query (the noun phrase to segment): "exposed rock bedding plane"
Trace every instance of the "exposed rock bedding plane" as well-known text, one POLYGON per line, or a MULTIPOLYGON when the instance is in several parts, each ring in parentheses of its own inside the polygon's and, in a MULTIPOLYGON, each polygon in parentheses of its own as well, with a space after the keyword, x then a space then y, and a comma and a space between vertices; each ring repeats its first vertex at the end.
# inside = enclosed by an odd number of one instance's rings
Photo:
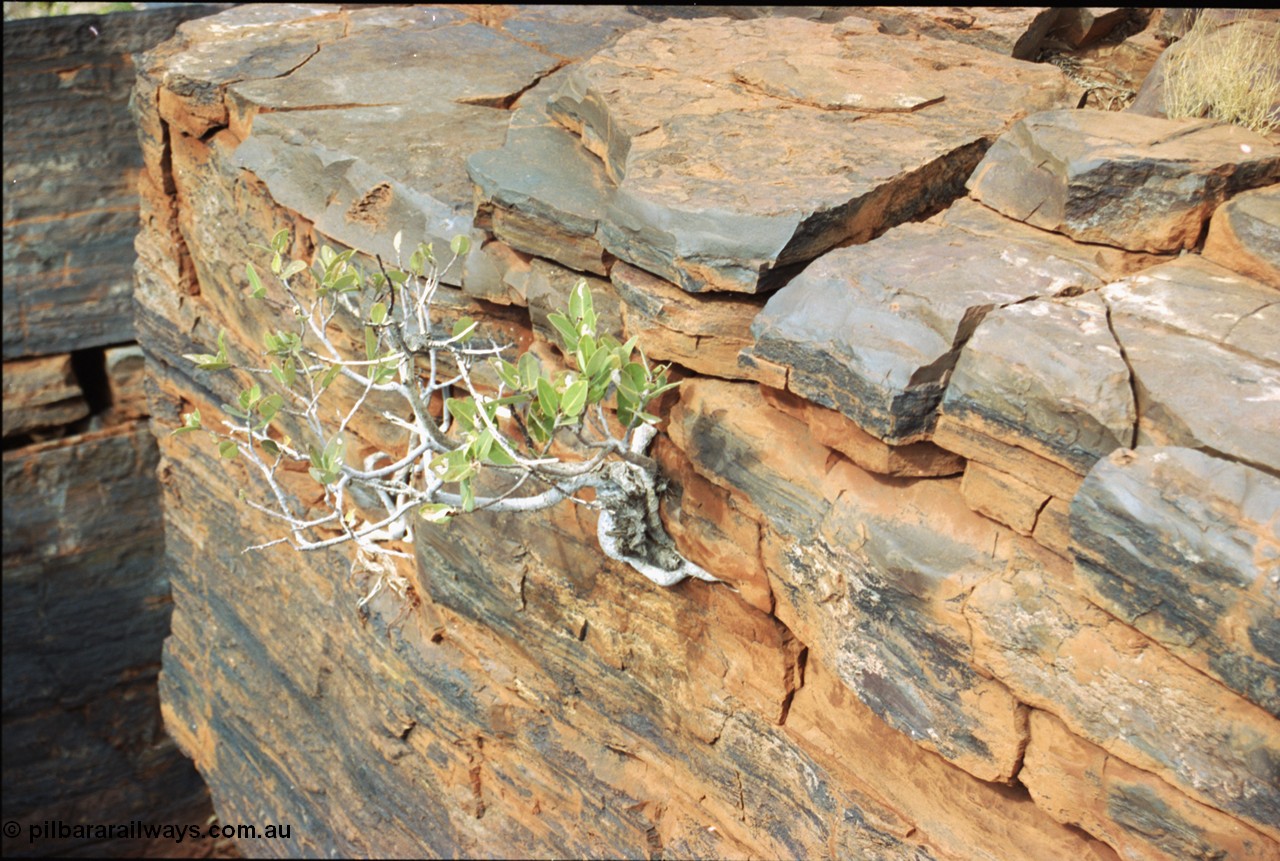
MULTIPOLYGON (((141 61, 136 103, 146 162, 136 295, 162 470, 175 610, 162 687, 167 726, 206 776, 223 819, 299 822, 300 843, 241 842, 247 853, 677 857, 865 857, 918 859, 1280 857, 1280 722, 1276 718, 1277 394, 1280 390, 1272 211, 1275 147, 1210 123, 1146 119, 1136 138, 1127 115, 1071 110, 1081 95, 1055 66, 1019 61, 1058 21, 1043 10, 860 12, 651 20, 616 8, 242 6, 192 25, 141 61), (392 256, 391 237, 476 240, 439 296, 445 318, 467 315, 552 362, 548 314, 586 276, 609 331, 633 337, 680 378, 652 452, 670 483, 660 512, 681 553, 723 581, 660 589, 599 553, 594 511, 566 505, 530 518, 480 513, 441 530, 418 527, 403 597, 388 589, 357 610, 370 585, 343 557, 239 552, 270 535, 270 524, 235 501, 246 477, 190 436, 167 436, 192 407, 211 415, 234 391, 186 362, 226 328, 232 354, 250 357, 272 322, 242 299, 250 246, 286 226, 299 256, 324 242, 392 256), (1078 169, 1027 169, 1024 154, 1052 143, 1124 172, 1133 153, 1172 186, 1108 185, 1108 205, 1077 219, 1078 169), (1164 221, 1116 225, 1165 201, 1164 221)), ((1098 10, 1063 22, 1079 41, 1118 25, 1098 10)), ((357 422, 351 446, 370 452, 395 429, 357 422)))

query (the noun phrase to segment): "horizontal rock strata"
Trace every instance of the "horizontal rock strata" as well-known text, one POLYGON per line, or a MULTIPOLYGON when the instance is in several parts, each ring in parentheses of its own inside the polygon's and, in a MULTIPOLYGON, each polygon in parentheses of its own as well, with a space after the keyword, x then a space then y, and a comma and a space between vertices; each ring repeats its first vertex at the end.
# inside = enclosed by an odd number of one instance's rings
MULTIPOLYGON (((1277 719, 1270 706, 1273 519, 1260 513, 1275 473, 1269 448, 1272 286, 1161 242, 1089 241, 960 196, 987 148, 1021 118, 1034 126, 1080 98, 1056 68, 1012 60, 1060 19, 1041 10, 1001 12, 787 10, 800 18, 699 16, 704 10, 597 10, 244 7, 193 27, 145 60, 137 97, 148 175, 137 289, 163 471, 176 610, 164 674, 165 723, 209 780, 223 817, 247 819, 269 798, 272 817, 308 824, 291 853, 667 857, 1084 858, 1277 857, 1277 719), (298 257, 327 242, 386 257, 396 229, 444 247, 453 232, 470 232, 474 246, 439 296, 445 318, 466 314, 550 363, 558 360, 545 320, 580 276, 589 279, 604 321, 680 378, 651 451, 668 482, 659 512, 682 553, 723 581, 660 589, 600 555, 593 510, 569 505, 525 519, 480 512, 440 530, 418 527, 401 596, 388 588, 358 609, 372 579, 342 556, 239 551, 275 533, 235 499, 247 477, 194 439, 166 435, 194 407, 213 415, 232 384, 193 370, 182 354, 205 351, 223 327, 233 355, 250 356, 270 322, 241 299, 250 244, 289 226, 298 257), (1152 581, 1179 596, 1156 604, 1152 581)), ((1225 181, 1198 222, 1270 169, 1265 155, 1217 162, 1225 181)), ((352 427, 352 446, 370 453, 397 431, 370 420, 352 427)), ((1065 177, 1021 171, 1032 186, 1067 199, 1065 177)), ((1081 41, 1110 13, 1075 16, 1081 41)), ((242 841, 246 853, 282 855, 280 844, 242 841)))

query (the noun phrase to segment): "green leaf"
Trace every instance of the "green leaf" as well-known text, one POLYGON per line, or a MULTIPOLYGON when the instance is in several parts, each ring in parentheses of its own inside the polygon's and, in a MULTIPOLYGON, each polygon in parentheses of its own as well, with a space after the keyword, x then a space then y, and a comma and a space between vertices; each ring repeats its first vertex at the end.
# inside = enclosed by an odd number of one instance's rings
POLYGON ((378 355, 378 334, 373 328, 365 326, 364 329, 364 336, 366 359, 372 360, 378 355))
POLYGON ((555 328, 561 339, 567 352, 574 352, 578 346, 579 335, 575 326, 563 313, 553 312, 548 315, 548 321, 555 328))
POLYGON ((561 398, 560 407, 566 415, 575 418, 581 415, 586 404, 589 385, 587 379, 578 379, 567 387, 561 398))
POLYGON ((278 253, 283 253, 288 247, 290 234, 288 230, 281 228, 272 238, 270 243, 272 250, 278 253))
POLYGON ((585 309, 590 301, 590 292, 587 286, 585 279, 580 279, 575 285, 571 292, 569 303, 569 315, 574 321, 579 321, 583 318, 585 309))
POLYGON ((454 255, 461 257, 467 255, 471 246, 471 241, 468 236, 460 234, 453 237, 451 241, 450 248, 454 255))
POLYGON ((348 272, 336 280, 331 286, 332 291, 340 293, 349 292, 358 290, 358 274, 354 272, 348 272))
POLYGON ((418 509, 419 515, 425 520, 430 523, 441 524, 448 524, 453 514, 453 507, 442 503, 426 503, 418 509))
POLYGON ((219 453, 222 458, 227 459, 232 459, 236 457, 238 453, 238 447, 234 441, 226 440, 219 443, 219 453))
POLYGON ((481 460, 487 459, 494 445, 494 438, 491 431, 487 428, 483 428, 472 442, 469 447, 471 457, 481 460))
POLYGON ((537 410, 530 410, 526 422, 530 436, 537 445, 543 445, 549 441, 554 430, 554 419, 544 415, 537 410))
POLYGON ((462 507, 464 512, 469 513, 475 510, 475 498, 474 489, 469 478, 459 482, 459 491, 462 497, 462 507))
POLYGON ((279 393, 274 393, 261 400, 257 407, 259 413, 264 423, 269 423, 275 416, 283 405, 284 399, 279 393))
POLYGON ((594 337, 589 334, 584 334, 579 340, 575 355, 579 369, 584 370, 591 359, 595 356, 598 351, 594 337))
POLYGON ((375 325, 380 325, 386 320, 388 309, 386 304, 381 302, 377 302, 370 308, 370 320, 375 325))
POLYGON ((307 265, 304 261, 294 260, 287 265, 281 274, 282 278, 286 279, 290 278, 306 269, 307 265))
POLYGON ((328 369, 321 378, 319 387, 321 391, 328 388, 341 373, 341 366, 335 364, 328 369))
POLYGON ((479 324, 471 318, 464 316, 455 323, 452 330, 452 338, 461 342, 466 342, 479 324))
POLYGON ((476 474, 475 466, 468 458, 464 449, 458 449, 445 454, 445 470, 440 476, 441 480, 445 482, 465 481, 476 474))
POLYGON ((250 292, 249 294, 251 298, 260 299, 266 297, 266 288, 262 283, 255 269, 251 263, 246 263, 246 272, 250 286, 250 292))
POLYGON ((552 417, 556 415, 560 402, 560 396, 548 380, 544 377, 539 377, 536 382, 539 404, 545 416, 552 417))
POLYGON ((587 377, 594 381, 603 374, 609 373, 617 359, 616 353, 603 348, 597 350, 588 360, 583 370, 587 377))
POLYGON ((276 442, 270 439, 266 439, 262 441, 262 448, 272 457, 279 457, 281 453, 281 450, 276 442))
POLYGON ((272 273, 278 276, 281 274, 283 266, 283 260, 282 256, 279 252, 273 253, 273 254, 270 266, 272 273))
POLYGON ((518 367, 521 390, 526 391, 534 390, 541 375, 541 367, 536 357, 531 353, 525 353, 520 357, 518 367))
POLYGON ((495 443, 490 449, 486 457, 490 463, 501 466, 509 466, 514 465, 515 461, 509 456, 503 448, 495 442, 495 443))
POLYGON ((206 354, 184 354, 184 358, 193 362, 198 370, 213 371, 224 370, 232 367, 231 362, 222 360, 217 356, 206 354))
POLYGON ((478 424, 475 402, 469 398, 463 399, 448 398, 446 402, 446 407, 449 413, 467 433, 475 430, 478 424))
POLYGON ((500 379, 508 388, 515 389, 520 389, 520 379, 516 366, 502 359, 498 358, 493 361, 493 366, 500 379))

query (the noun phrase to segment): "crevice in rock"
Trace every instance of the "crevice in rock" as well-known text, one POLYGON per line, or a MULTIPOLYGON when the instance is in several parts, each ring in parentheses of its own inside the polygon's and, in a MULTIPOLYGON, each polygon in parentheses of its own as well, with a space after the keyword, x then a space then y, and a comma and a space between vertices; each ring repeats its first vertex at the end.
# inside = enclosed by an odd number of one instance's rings
POLYGON ((503 96, 478 96, 470 98, 462 98, 455 100, 455 103, 504 110, 513 110, 516 104, 523 95, 535 87, 548 77, 571 63, 570 59, 562 59, 548 71, 535 77, 521 89, 503 96))
POLYGON ((332 110, 344 110, 364 108, 393 107, 402 104, 402 102, 362 103, 357 102, 350 103, 292 106, 261 107, 257 110, 258 115, 264 115, 278 113, 285 113, 332 110))
MULTIPOLYGON (((1267 302, 1243 315, 1236 320, 1222 337, 1220 343, 1223 348, 1229 350, 1233 348, 1228 344, 1236 328, 1245 320, 1269 308, 1280 305, 1280 302, 1275 301, 1267 302)), ((1253 354, 1247 354, 1251 359, 1253 354)))
POLYGON ((1104 294, 1100 293, 1106 310, 1106 320, 1108 328, 1115 343, 1121 359, 1126 367, 1129 386, 1135 416, 1132 431, 1126 444, 1126 448, 1134 448, 1137 444, 1138 433, 1141 422, 1141 402, 1139 398, 1137 378, 1124 346, 1117 334, 1114 324, 1112 307, 1104 294))
POLYGON ((477 736, 475 740, 475 753, 470 756, 471 766, 469 773, 473 797, 475 802, 474 817, 478 820, 483 818, 486 811, 486 807, 483 797, 483 791, 482 768, 484 763, 483 744, 483 737, 477 736))
POLYGON ((105 349, 96 347, 73 351, 70 355, 71 367, 82 392, 83 397, 89 408, 91 417, 105 413, 111 408, 113 401, 106 365, 105 349))
POLYGON ((780 710, 779 726, 785 726, 795 694, 804 687, 807 662, 809 649, 788 632, 785 636, 789 642, 784 642, 784 649, 793 643, 798 644, 799 648, 793 660, 789 658, 785 661, 786 687, 780 710))

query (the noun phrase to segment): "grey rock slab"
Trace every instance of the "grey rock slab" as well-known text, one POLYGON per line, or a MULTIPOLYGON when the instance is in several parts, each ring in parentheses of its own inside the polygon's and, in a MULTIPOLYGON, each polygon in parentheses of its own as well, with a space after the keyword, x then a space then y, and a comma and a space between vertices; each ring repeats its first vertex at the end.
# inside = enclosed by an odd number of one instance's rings
POLYGON ((1107 323, 1107 306, 1095 293, 1057 301, 1033 301, 996 310, 989 314, 962 350, 941 405, 942 413, 962 423, 972 424, 1010 444, 1024 448, 1084 475, 1100 459, 1116 448, 1130 446, 1135 433, 1136 413, 1127 367, 1107 323))
POLYGON ((1243 128, 1204 120, 1169 120, 1116 112, 1054 110, 1028 116, 993 143, 967 184, 972 197, 1010 217, 1087 242, 1103 243, 1133 250, 1168 252, 1195 246, 1216 206, 1235 193, 1280 181, 1280 148, 1260 135, 1243 128))
POLYGON ((1269 286, 1280 290, 1280 184, 1240 194, 1223 205, 1215 212, 1211 221, 1203 252, 1204 257, 1226 267, 1258 280, 1269 286))
POLYGON ((1102 295, 1111 307, 1111 325, 1133 374, 1139 417, 1137 443, 1195 447, 1280 475, 1280 347, 1280 306, 1272 289, 1190 254, 1106 287, 1102 295))
MULTIPOLYGON (((777 285, 794 267, 843 242, 860 241, 960 196, 959 185, 992 139, 1025 113, 1073 101, 1059 73, 955 43, 902 39, 870 32, 865 25, 828 25, 788 17, 736 21, 715 19, 672 20, 630 32, 590 59, 567 70, 546 106, 551 119, 580 138, 581 146, 598 157, 613 188, 603 201, 598 237, 607 252, 691 291, 759 292, 777 285), (805 44, 802 57, 788 46, 805 44)), ((533 165, 539 157, 510 154, 506 155, 533 165)))
MULTIPOLYGON (((239 83, 231 88, 237 96, 261 108, 279 110, 351 105, 418 104, 430 107, 448 101, 501 107, 558 65, 559 60, 496 31, 472 22, 440 26, 420 21, 426 10, 404 10, 404 19, 381 26, 356 27, 339 41, 321 47, 307 62, 283 77, 239 83)), ((404 147, 412 146, 414 136, 423 130, 402 130, 404 147)))
POLYGON ((490 229, 498 238, 520 251, 551 259, 571 268, 606 275, 611 257, 595 237, 612 188, 598 160, 579 145, 576 137, 547 117, 546 97, 563 73, 556 73, 538 84, 521 98, 519 107, 512 113, 503 149, 476 152, 467 159, 467 170, 476 188, 477 223, 490 229))
MULTIPOLYGON (((420 241, 431 242, 444 264, 452 237, 472 232, 471 195, 464 160, 467 153, 499 142, 504 132, 505 117, 501 111, 467 105, 445 104, 436 109, 396 105, 264 114, 255 119, 252 134, 234 153, 234 162, 266 183, 274 200, 310 219, 321 233, 347 246, 394 261, 393 236, 403 230, 403 249, 412 249, 420 241), (410 147, 399 134, 412 136, 415 129, 423 132, 410 147)), ((462 267, 453 267, 442 276, 445 283, 459 284, 462 267)))
POLYGON ((846 414, 871 434, 893 444, 916 441, 930 434, 949 375, 962 347, 990 310, 1039 297, 1070 295, 1102 287, 1102 282, 1086 268, 1063 258, 1047 257, 1014 241, 931 224, 907 224, 894 229, 868 244, 835 250, 823 256, 769 300, 751 328, 756 341, 751 354, 791 369, 787 387, 801 396, 846 414))
POLYGON ((1092 602, 1135 627, 1239 693, 1280 718, 1280 546, 1280 477, 1187 448, 1143 446, 1102 459, 1087 477, 1071 505, 1072 547, 1076 569, 1092 602))
POLYGON ((673 284, 622 262, 617 262, 611 269, 610 278, 622 302, 622 312, 628 336, 638 336, 646 356, 663 362, 674 361, 695 372, 730 379, 751 379, 768 383, 769 377, 758 369, 739 364, 739 353, 752 344, 750 325, 762 307, 762 300, 756 297, 729 294, 696 296, 686 293, 673 284))
POLYGON ((76 377, 69 353, 51 356, 5 361, 3 368, 3 437, 7 439, 34 431, 70 424, 89 415, 90 409, 81 386, 76 377))

